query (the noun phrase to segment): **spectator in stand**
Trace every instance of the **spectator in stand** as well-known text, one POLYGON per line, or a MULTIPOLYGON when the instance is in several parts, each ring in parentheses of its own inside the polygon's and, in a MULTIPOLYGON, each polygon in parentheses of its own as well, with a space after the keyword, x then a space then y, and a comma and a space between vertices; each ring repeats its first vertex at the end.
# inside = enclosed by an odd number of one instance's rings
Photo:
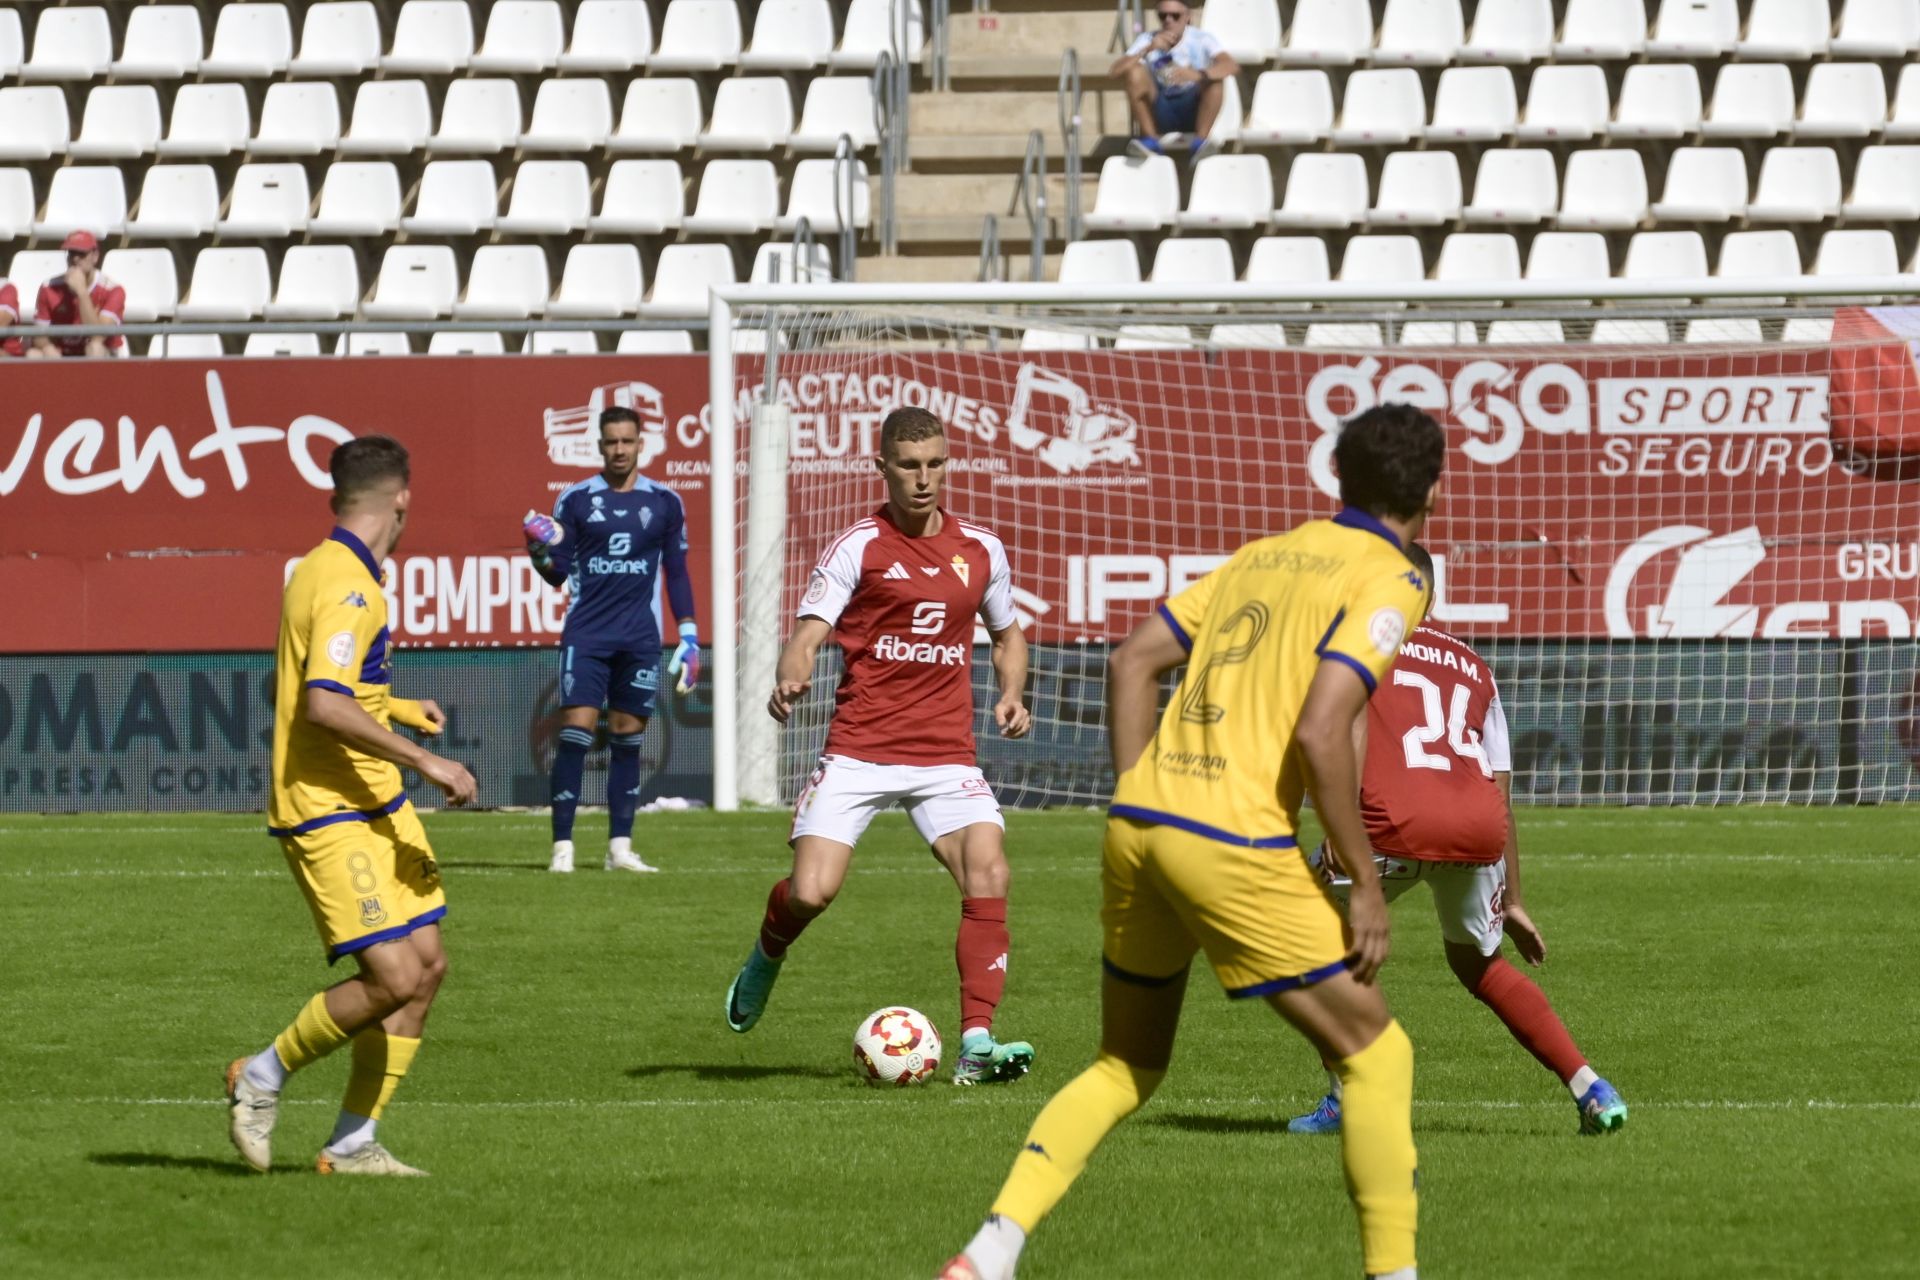
MULTIPOLYGON (((39 287, 35 321, 44 325, 120 325, 125 305, 125 289, 99 273, 100 251, 97 238, 86 230, 69 233, 63 244, 68 264, 64 275, 50 279, 39 287)), ((109 336, 59 337, 35 336, 29 358, 53 358, 77 356, 106 356, 123 345, 125 339, 117 334, 109 336)))
POLYGON ((0 358, 21 357, 24 353, 21 341, 16 332, 20 322, 18 291, 12 281, 0 281, 0 358))
POLYGON ((1160 0, 1155 7, 1158 32, 1143 32, 1112 66, 1108 74, 1123 81, 1139 135, 1129 143, 1129 152, 1142 160, 1191 134, 1189 163, 1196 162, 1208 144, 1209 135, 1224 101, 1223 81, 1239 72, 1238 64, 1213 35, 1191 26, 1191 8, 1181 0, 1160 0))

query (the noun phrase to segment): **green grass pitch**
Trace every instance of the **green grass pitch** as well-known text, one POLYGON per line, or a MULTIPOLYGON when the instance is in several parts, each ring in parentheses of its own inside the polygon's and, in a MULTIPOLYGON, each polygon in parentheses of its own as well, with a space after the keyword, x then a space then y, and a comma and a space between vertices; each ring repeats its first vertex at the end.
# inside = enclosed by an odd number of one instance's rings
MULTIPOLYGON (((384 1142, 435 1176, 423 1182, 324 1180, 310 1173, 345 1078, 344 1053, 291 1082, 270 1177, 246 1173, 227 1144, 218 1075, 230 1057, 259 1048, 330 975, 276 848, 253 817, 0 818, 0 910, 8 956, 0 1069, 0 1276, 280 1275, 929 1276, 975 1229, 1036 1109, 1092 1056, 1096 1028, 1098 814, 1011 814, 1014 952, 1001 1030, 1037 1043, 1036 1073, 1010 1088, 871 1091, 854 1077, 849 1038, 859 1016, 887 1002, 911 1003, 953 1029, 955 892, 897 815, 875 824, 839 904, 798 944, 763 1024, 743 1037, 725 1029, 721 999, 785 862, 783 814, 642 817, 635 841, 666 872, 646 879, 598 871, 599 817, 582 818, 582 872, 547 876, 545 820, 522 815, 428 815, 448 889, 451 969, 419 1060, 381 1126, 384 1142)), ((1385 989, 1415 1042, 1423 1272, 1430 1277, 1909 1276, 1920 1270, 1920 964, 1911 911, 1920 894, 1914 814, 1899 810, 1523 810, 1524 885, 1551 952, 1540 980, 1584 1049, 1631 1103, 1623 1134, 1582 1140, 1570 1099, 1445 971, 1430 902, 1418 889, 1397 907, 1385 989)), ((1359 1248, 1334 1140, 1291 1137, 1281 1127, 1322 1085, 1313 1055, 1261 1006, 1230 1004, 1196 971, 1172 1077, 1149 1107, 1114 1136, 1026 1253, 1022 1277, 1357 1276, 1359 1248)))

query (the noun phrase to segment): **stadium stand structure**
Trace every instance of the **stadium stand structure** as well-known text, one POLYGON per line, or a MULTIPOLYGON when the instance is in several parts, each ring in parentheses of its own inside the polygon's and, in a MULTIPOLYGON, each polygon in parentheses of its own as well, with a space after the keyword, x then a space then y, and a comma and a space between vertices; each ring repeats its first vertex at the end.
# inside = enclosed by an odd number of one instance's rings
MULTIPOLYGON (((1916 270, 1920 220, 1920 0, 1212 0, 1198 15, 1241 63, 1207 157, 1127 158, 1127 106, 1105 69, 1153 7, 1124 0, 1010 0, 1001 8, 907 0, 340 0, 26 6, 0 11, 0 264, 30 297, 68 229, 100 233, 139 316, 250 319, 700 318, 707 283, 819 271, 871 281, 1054 277, 1072 280, 1572 279, 1680 269, 1735 275, 1916 270), (890 14, 908 4, 906 77, 893 65, 890 14)), ((579 332, 543 337, 538 349, 633 349, 654 339, 579 332)), ((420 334, 345 344, 380 349, 494 349, 420 334)), ((328 349, 297 340, 223 342, 225 352, 328 349)), ((212 349, 201 337, 151 344, 169 354, 212 349)))

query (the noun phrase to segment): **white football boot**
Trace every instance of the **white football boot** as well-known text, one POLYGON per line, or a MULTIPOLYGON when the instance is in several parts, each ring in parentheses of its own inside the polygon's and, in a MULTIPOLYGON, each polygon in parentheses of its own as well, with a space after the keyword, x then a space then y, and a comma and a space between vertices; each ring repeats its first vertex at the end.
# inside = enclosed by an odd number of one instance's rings
POLYGON ((572 840, 562 840, 554 842, 549 872, 569 874, 574 871, 574 846, 572 840))

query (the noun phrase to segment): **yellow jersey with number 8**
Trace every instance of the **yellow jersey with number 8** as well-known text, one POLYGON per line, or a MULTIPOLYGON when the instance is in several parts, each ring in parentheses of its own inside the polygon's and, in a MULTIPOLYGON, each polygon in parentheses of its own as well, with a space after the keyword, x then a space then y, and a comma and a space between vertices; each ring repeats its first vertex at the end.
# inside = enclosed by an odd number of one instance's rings
POLYGON ((1426 609, 1430 586, 1405 557, 1393 532, 1368 513, 1347 507, 1339 515, 1249 543, 1214 571, 1159 606, 1160 614, 1189 652, 1188 664, 1142 759, 1118 779, 1110 814, 1181 828, 1231 845, 1293 847, 1305 775, 1292 739, 1311 682, 1322 661, 1350 666, 1371 692, 1426 609))

